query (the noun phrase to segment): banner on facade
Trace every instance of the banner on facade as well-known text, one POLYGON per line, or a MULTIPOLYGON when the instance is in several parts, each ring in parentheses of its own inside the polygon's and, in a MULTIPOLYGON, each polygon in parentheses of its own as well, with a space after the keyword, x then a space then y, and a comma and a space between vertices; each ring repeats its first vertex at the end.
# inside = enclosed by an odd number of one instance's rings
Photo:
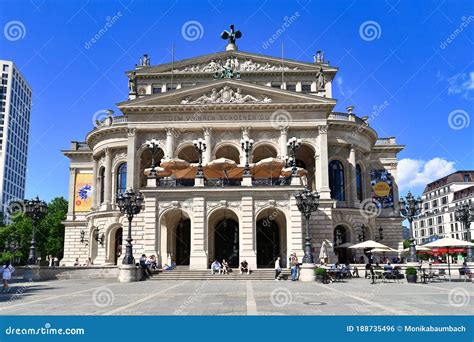
POLYGON ((381 208, 393 208, 394 203, 393 196, 393 178, 390 173, 386 170, 372 170, 371 175, 372 197, 381 208))
POLYGON ((91 210, 92 202, 92 185, 93 177, 92 173, 77 173, 75 181, 75 186, 74 211, 77 212, 87 212, 91 210))

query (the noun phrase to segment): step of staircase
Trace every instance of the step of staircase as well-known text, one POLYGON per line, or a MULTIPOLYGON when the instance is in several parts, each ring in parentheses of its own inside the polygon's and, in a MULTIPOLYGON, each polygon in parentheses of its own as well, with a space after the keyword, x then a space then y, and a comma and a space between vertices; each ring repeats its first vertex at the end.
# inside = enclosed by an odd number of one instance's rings
MULTIPOLYGON (((251 271, 251 274, 240 274, 238 269, 234 269, 228 274, 216 274, 212 275, 210 270, 192 270, 180 268, 170 271, 153 271, 150 280, 156 281, 163 280, 198 280, 202 281, 213 280, 219 281, 228 280, 274 280, 275 271, 272 269, 262 269, 251 271)), ((281 279, 289 279, 290 275, 290 270, 283 270, 280 276, 281 279)))

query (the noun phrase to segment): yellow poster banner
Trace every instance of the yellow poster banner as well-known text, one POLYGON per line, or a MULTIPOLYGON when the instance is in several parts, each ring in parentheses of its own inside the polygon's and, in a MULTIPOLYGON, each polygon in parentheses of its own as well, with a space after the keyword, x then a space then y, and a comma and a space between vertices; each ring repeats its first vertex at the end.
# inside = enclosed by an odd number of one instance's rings
POLYGON ((91 210, 92 200, 92 185, 93 177, 92 173, 89 174, 83 173, 76 174, 75 184, 74 209, 75 212, 87 212, 91 210))

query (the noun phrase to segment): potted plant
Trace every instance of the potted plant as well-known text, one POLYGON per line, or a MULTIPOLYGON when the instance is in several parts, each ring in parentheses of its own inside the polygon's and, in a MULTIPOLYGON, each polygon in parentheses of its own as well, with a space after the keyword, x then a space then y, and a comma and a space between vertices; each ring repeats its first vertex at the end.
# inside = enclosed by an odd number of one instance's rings
POLYGON ((407 267, 405 271, 406 277, 408 282, 411 283, 416 283, 417 279, 417 272, 416 268, 412 267, 407 267))
POLYGON ((326 277, 326 270, 327 269, 318 267, 318 268, 315 269, 316 281, 322 282, 323 284, 326 277))

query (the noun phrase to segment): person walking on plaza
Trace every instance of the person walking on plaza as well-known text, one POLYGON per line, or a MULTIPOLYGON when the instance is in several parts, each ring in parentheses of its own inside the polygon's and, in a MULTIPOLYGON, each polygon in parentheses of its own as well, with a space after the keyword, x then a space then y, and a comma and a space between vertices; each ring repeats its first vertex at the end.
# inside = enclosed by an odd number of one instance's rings
POLYGON ((9 288, 8 282, 11 278, 13 272, 14 274, 15 270, 10 264, 10 261, 7 261, 3 267, 2 270, 2 275, 3 285, 2 292, 9 292, 10 290, 10 286, 9 288))
POLYGON ((298 261, 296 255, 296 253, 293 253, 291 259, 291 279, 292 281, 296 281, 297 279, 297 275, 298 271, 297 269, 298 265, 298 261))
POLYGON ((282 270, 280 264, 280 257, 277 257, 276 261, 275 262, 275 279, 276 281, 280 280, 279 277, 281 273, 282 270))

